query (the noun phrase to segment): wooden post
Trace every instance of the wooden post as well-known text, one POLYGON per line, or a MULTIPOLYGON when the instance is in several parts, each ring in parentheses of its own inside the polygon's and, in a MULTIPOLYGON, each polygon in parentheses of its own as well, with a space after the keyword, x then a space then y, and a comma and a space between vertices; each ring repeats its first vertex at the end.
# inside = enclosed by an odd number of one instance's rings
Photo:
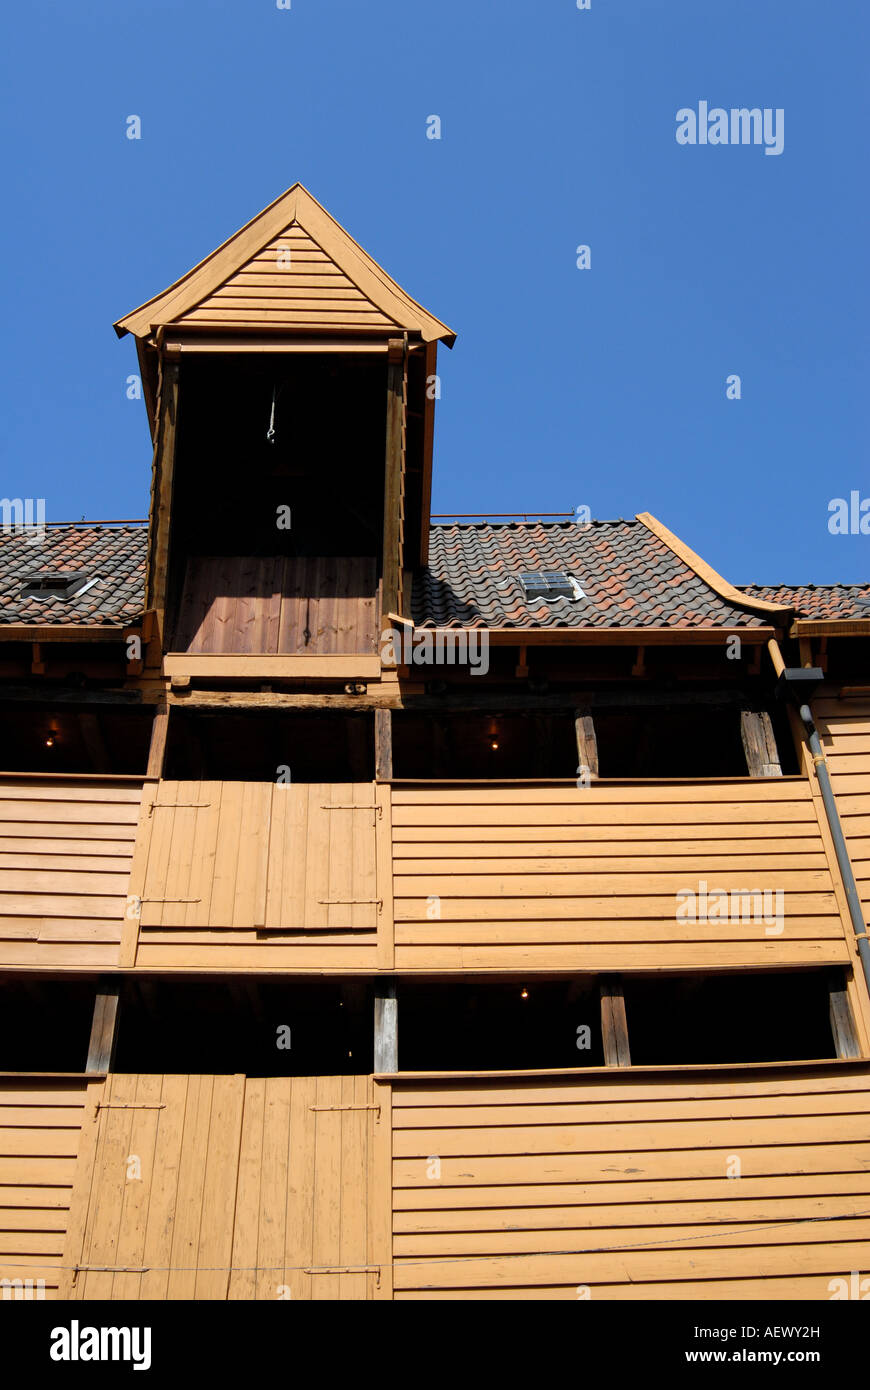
POLYGON ((377 781, 390 781, 393 776, 392 734, 392 711, 388 709, 376 709, 374 714, 375 724, 375 777, 377 781))
POLYGON ((398 1071, 398 1032, 397 993, 395 980, 376 982, 374 1014, 374 1074, 394 1073, 398 1071))
POLYGON ((829 999, 829 1013, 832 1032, 838 1058, 855 1058, 862 1055, 854 1019, 848 997, 845 978, 842 970, 831 970, 828 977, 829 999))
POLYGON ((766 711, 758 711, 743 709, 741 713, 741 735, 750 776, 763 777, 782 777, 782 771, 770 716, 766 711))
POLYGON ((178 408, 179 364, 173 361, 163 361, 160 394, 160 409, 155 447, 148 549, 148 571, 146 577, 145 608, 156 610, 158 631, 166 642, 165 621, 168 576, 171 502, 177 438, 178 408))
POLYGON ((168 731, 169 711, 167 704, 163 702, 157 708, 153 720, 146 775, 150 778, 161 778, 163 774, 164 762, 168 731))
POLYGON ((600 996, 602 1037, 605 1066, 626 1067, 631 1065, 625 1004, 621 980, 618 975, 606 975, 601 977, 599 985, 600 996))
POLYGON ((575 728, 579 769, 586 768, 593 779, 599 776, 599 764, 597 742, 593 718, 591 712, 588 708, 575 710, 575 728))
POLYGON ((111 1070, 113 1064, 119 1014, 119 1004, 120 980, 116 977, 102 977, 98 983, 86 1067, 87 1072, 105 1073, 111 1070))
POLYGON ((404 482, 405 384, 406 369, 404 343, 399 339, 390 339, 388 344, 386 441, 384 483, 383 566, 382 575, 381 614, 401 613, 401 557, 403 530, 404 482))

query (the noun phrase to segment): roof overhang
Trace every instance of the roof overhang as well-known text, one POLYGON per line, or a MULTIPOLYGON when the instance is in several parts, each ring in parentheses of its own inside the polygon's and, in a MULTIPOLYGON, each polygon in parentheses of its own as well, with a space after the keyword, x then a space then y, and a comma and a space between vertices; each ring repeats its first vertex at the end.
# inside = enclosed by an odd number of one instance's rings
POLYGON ((745 594, 727 581, 649 512, 637 514, 636 519, 655 535, 680 559, 686 564, 711 588, 721 597, 733 605, 751 612, 787 619, 795 612, 793 606, 777 604, 745 594))
MULTIPOLYGON (((291 227, 300 227, 371 304, 399 330, 418 334, 423 342, 442 340, 452 347, 456 334, 409 296, 300 183, 295 184, 173 285, 117 321, 114 326, 119 337, 127 333, 144 340, 191 312, 291 227)), ((273 316, 251 311, 252 328, 273 316)), ((300 324, 303 333, 310 325, 300 324)))

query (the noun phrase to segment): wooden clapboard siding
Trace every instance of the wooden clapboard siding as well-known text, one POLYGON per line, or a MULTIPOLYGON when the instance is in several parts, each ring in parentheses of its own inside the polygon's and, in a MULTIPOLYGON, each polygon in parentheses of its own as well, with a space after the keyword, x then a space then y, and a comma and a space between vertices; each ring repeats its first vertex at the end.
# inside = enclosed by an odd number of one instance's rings
POLYGON ((559 785, 394 785, 392 813, 396 963, 397 969, 623 969, 835 963, 850 960, 841 913, 809 783, 798 777, 777 780, 640 783, 598 782, 584 789, 559 785), (690 922, 676 917, 678 891, 697 891, 703 881, 711 892, 784 890, 784 930, 778 935, 757 921, 690 922))
POLYGON ((392 1089, 395 1297, 496 1297, 578 1298, 578 1287, 587 1285, 593 1298, 830 1298, 829 1281, 870 1267, 870 1067, 866 1063, 684 1074, 395 1081, 392 1089), (740 1159, 741 1177, 726 1176, 735 1159, 740 1159))
POLYGON ((378 928, 375 787, 370 783, 274 785, 270 783, 162 781, 138 842, 132 879, 142 899, 136 965, 163 968, 259 969, 264 968, 360 969, 375 966, 378 928))
POLYGON ((11 776, 0 779, 0 966, 62 966, 98 968, 117 965, 143 784, 130 780, 65 777, 43 779, 11 776))
POLYGON ((213 325, 225 328, 242 327, 265 323, 296 328, 390 328, 396 325, 358 287, 307 231, 294 223, 253 257, 218 288, 177 320, 179 324, 213 325))
POLYGON ((813 701, 813 711, 829 767, 833 787, 866 920, 870 923, 870 701, 827 698, 813 701))
POLYGON ((275 655, 279 654, 312 655, 374 654, 376 650, 376 565, 373 557, 270 557, 191 557, 187 562, 174 649, 195 654, 275 655))
POLYGON ((108 1077, 90 1164, 77 1183, 64 1263, 81 1271, 62 1286, 65 1296, 81 1299, 367 1299, 377 1294, 377 1275, 366 1270, 385 1255, 374 1247, 369 1217, 369 1198, 379 1126, 390 1123, 374 1106, 369 1076, 247 1079, 243 1076, 115 1075, 108 1077), (130 1177, 132 1157, 138 1158, 141 1177, 130 1177))
MULTIPOLYGON (((85 1080, 34 1077, 0 1079, 0 1280, 45 1280, 44 1297, 56 1297, 60 1274, 88 1086, 85 1080)), ((0 1299, 15 1295, 15 1286, 10 1292, 0 1294, 0 1299)))

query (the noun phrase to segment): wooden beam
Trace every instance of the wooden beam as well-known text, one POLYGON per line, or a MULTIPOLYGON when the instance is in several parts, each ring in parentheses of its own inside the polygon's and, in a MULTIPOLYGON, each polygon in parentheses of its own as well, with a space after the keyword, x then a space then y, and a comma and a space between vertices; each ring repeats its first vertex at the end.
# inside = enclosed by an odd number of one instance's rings
POLYGON ((796 619, 790 630, 790 636, 870 636, 870 618, 853 618, 851 619, 796 619))
POLYGON ((36 625, 30 624, 0 624, 0 642, 14 641, 46 643, 59 642, 68 644, 77 643, 114 643, 123 644, 131 629, 129 623, 119 627, 77 624, 36 625))
POLYGON ((44 675, 46 672, 46 667, 40 643, 34 642, 32 646, 31 675, 44 675))
POLYGON ((146 776, 158 778, 162 777, 164 764, 168 732, 169 710, 168 705, 164 703, 157 707, 153 721, 146 776))
POLYGON ((861 1050, 854 1018, 848 996, 843 970, 831 970, 829 974, 828 982, 829 994, 829 1014, 832 1032, 838 1058, 855 1058, 861 1056, 861 1050))
POLYGON ((430 397, 428 388, 430 379, 437 375, 437 339, 426 345, 425 354, 424 376, 426 387, 424 394, 424 415, 422 461, 422 508, 419 565, 424 566, 428 564, 433 457, 435 406, 435 397, 430 397))
POLYGON ((599 984, 602 1038, 605 1066, 627 1067, 631 1064, 625 1004, 621 979, 618 975, 606 975, 601 977, 599 984))
POLYGON ((782 771, 771 719, 767 711, 743 709, 740 713, 741 725, 741 736, 749 774, 756 777, 782 777, 782 771))
POLYGON ((395 980, 376 982, 374 1006, 374 1070, 375 1074, 394 1073, 398 1071, 398 1033, 397 992, 395 980))
POLYGON ((317 654, 255 655, 180 653, 166 653, 163 664, 163 673, 176 685, 180 680, 203 679, 243 679, 260 680, 279 679, 324 680, 377 680, 381 673, 381 656, 371 654, 321 655, 317 654))
POLYGON ((142 706, 142 692, 138 690, 89 690, 37 685, 7 686, 0 684, 0 703, 28 703, 37 702, 47 705, 87 706, 92 705, 142 706))
POLYGON ((382 590, 382 613, 401 611, 401 584, 402 512, 404 488, 404 455, 406 370, 404 344, 398 338, 389 341, 387 373, 386 445, 385 449, 382 590))
POLYGON ((390 709, 376 709, 374 714, 375 724, 375 781, 388 781, 393 778, 392 725, 392 713, 390 709))
POLYGON ((98 983, 86 1067, 87 1072, 105 1073, 112 1070, 117 1036, 121 980, 104 976, 98 983))
MULTIPOLYGON (((168 696, 170 705, 204 709, 238 708, 371 710, 376 708, 403 709, 437 713, 478 711, 496 715, 516 711, 549 711, 569 714, 576 713, 578 699, 593 709, 655 709, 665 707, 722 707, 746 704, 746 693, 740 690, 708 691, 657 691, 653 689, 625 691, 588 690, 551 694, 536 694, 529 692, 480 691, 457 684, 454 692, 436 696, 423 693, 423 685, 382 684, 370 685, 365 696, 290 690, 284 691, 207 690, 190 688, 189 693, 181 693, 173 686, 168 696)), ((870 696, 870 687, 860 687, 857 694, 870 696)), ((0 686, 0 703, 5 694, 0 686)))
POLYGON ((171 521, 171 507, 178 428, 179 384, 179 363, 165 360, 162 365, 158 427, 154 458, 145 597, 145 608, 156 610, 160 630, 165 631, 171 521))
MULTIPOLYGON (((669 646, 675 649, 700 646, 724 647, 729 637, 739 636, 744 646, 769 642, 777 630, 768 626, 753 628, 721 626, 685 629, 673 627, 649 628, 577 627, 475 628, 475 632, 492 646, 517 646, 525 643, 530 646, 571 647, 579 645, 606 647, 613 646, 669 646)), ((455 638, 455 629, 434 627, 417 630, 431 633, 436 640, 455 638)))
POLYGON ((597 742, 593 717, 588 707, 575 710, 575 728, 578 762, 578 769, 588 769, 591 779, 599 777, 599 762, 597 742))

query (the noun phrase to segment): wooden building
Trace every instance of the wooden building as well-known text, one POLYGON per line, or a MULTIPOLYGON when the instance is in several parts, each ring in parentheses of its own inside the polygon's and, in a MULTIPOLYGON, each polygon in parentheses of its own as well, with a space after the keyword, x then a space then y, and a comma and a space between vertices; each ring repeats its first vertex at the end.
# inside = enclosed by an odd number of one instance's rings
POLYGON ((0 1295, 78 1299, 827 1298, 870 1265, 870 999, 865 972, 870 891, 870 586, 732 587, 652 516, 579 524, 575 518, 429 519, 438 346, 454 336, 395 283, 301 186, 295 186, 175 284, 115 326, 135 336, 154 449, 149 523, 7 525, 0 539, 0 690, 5 734, 0 790, 0 988, 4 1017, 0 1110, 0 1295))

